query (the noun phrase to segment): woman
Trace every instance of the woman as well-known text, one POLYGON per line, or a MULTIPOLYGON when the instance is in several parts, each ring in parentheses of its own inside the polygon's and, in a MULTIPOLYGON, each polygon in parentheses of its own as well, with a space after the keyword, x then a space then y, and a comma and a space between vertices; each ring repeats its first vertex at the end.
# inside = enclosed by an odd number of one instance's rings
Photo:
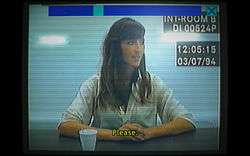
POLYGON ((97 138, 108 140, 122 140, 127 139, 136 141, 140 141, 161 136, 177 134, 194 129, 195 125, 192 119, 192 115, 185 110, 172 96, 172 91, 166 87, 162 81, 156 76, 146 71, 144 48, 144 38, 145 30, 142 24, 130 18, 122 18, 114 23, 111 27, 105 39, 103 46, 103 61, 100 74, 95 75, 88 79, 81 87, 76 97, 70 106, 64 114, 58 128, 59 133, 63 135, 77 137, 79 130, 88 128, 97 130, 97 138), (136 131, 136 135, 124 136, 114 135, 114 129, 122 131, 136 131), (157 123, 158 116, 161 120, 162 124, 157 123))

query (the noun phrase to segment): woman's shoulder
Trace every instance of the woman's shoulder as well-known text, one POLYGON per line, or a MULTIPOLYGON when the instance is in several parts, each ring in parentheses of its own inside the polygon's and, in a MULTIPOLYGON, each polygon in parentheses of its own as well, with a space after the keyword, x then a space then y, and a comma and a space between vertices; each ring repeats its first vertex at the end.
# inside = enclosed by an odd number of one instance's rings
POLYGON ((150 77, 151 83, 162 83, 163 82, 161 78, 157 75, 156 74, 151 72, 147 72, 148 74, 149 79, 150 77))
POLYGON ((97 86, 97 84, 100 78, 100 75, 99 74, 95 74, 91 76, 84 80, 82 80, 81 84, 81 88, 89 87, 87 88, 89 88, 97 86))
POLYGON ((154 88, 158 88, 159 89, 160 88, 165 89, 169 88, 166 82, 161 79, 157 74, 150 72, 148 72, 148 74, 150 78, 152 87, 154 88))
POLYGON ((94 74, 87 79, 87 81, 97 81, 101 78, 100 77, 99 73, 95 73, 97 74, 94 74))

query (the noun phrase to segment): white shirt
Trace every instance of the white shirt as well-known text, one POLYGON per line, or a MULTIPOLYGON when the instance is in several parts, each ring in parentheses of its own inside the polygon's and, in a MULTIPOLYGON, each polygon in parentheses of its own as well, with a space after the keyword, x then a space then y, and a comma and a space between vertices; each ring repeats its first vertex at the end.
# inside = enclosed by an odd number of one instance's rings
MULTIPOLYGON (((148 99, 143 106, 140 103, 139 90, 138 83, 141 78, 140 75, 136 83, 132 85, 132 91, 129 98, 126 113, 122 109, 118 110, 114 110, 109 107, 105 112, 99 108, 97 108, 94 118, 94 122, 92 126, 94 127, 110 129, 115 129, 120 127, 126 122, 137 123, 145 127, 153 127, 158 125, 162 123, 167 123, 178 117, 183 118, 190 122, 195 128, 196 126, 192 114, 187 111, 173 96, 173 91, 168 88, 159 77, 150 74, 151 82, 151 94, 148 99)), ((60 123, 68 121, 77 121, 81 123, 88 124, 91 118, 92 106, 93 99, 99 91, 100 81, 100 75, 94 75, 82 84, 75 98, 67 110, 63 114, 60 123)))

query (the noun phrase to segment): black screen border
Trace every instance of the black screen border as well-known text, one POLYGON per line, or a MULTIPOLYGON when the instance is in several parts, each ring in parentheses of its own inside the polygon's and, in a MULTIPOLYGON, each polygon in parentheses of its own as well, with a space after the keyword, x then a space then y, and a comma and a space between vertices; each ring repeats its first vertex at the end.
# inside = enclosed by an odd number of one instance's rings
MULTIPOLYGON (((132 151, 126 152, 96 152, 91 154, 96 155, 102 154, 127 155, 135 155, 139 154, 148 155, 152 155, 179 154, 183 155, 210 154, 226 154, 228 151, 227 137, 228 135, 228 75, 228 30, 227 26, 228 20, 227 9, 228 5, 226 1, 199 1, 195 0, 191 1, 178 0, 174 1, 154 0, 134 1, 126 0, 128 1, 105 0, 93 1, 95 0, 87 1, 88 0, 80 1, 64 1, 56 0, 58 1, 46 0, 41 1, 37 0, 29 0, 23 1, 22 8, 22 17, 23 21, 22 26, 22 55, 21 59, 22 73, 22 85, 21 83, 22 91, 21 97, 22 105, 22 149, 25 154, 58 154, 67 155, 72 154, 77 155, 81 155, 86 154, 82 152, 64 151, 30 151, 29 148, 28 136, 29 132, 28 123, 29 123, 28 116, 28 56, 28 35, 29 26, 28 28, 29 20, 29 8, 28 10, 30 4, 46 4, 44 5, 53 4, 111 4, 109 3, 129 4, 133 3, 140 4, 169 4, 173 3, 178 4, 215 4, 219 5, 220 9, 220 53, 221 77, 220 81, 221 86, 220 95, 221 102, 220 113, 219 146, 219 151, 194 151, 170 152, 166 151, 162 152, 136 152, 132 151)), ((88 155, 91 153, 85 153, 88 155)))

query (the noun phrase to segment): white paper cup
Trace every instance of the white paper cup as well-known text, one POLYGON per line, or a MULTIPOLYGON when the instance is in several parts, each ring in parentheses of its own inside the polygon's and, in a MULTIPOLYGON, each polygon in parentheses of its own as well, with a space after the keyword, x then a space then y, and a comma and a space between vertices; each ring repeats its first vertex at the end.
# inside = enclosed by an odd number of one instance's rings
POLYGON ((79 133, 81 144, 82 150, 85 151, 93 151, 95 150, 96 142, 96 138, 97 130, 89 129, 83 129, 85 130, 80 130, 79 133))

